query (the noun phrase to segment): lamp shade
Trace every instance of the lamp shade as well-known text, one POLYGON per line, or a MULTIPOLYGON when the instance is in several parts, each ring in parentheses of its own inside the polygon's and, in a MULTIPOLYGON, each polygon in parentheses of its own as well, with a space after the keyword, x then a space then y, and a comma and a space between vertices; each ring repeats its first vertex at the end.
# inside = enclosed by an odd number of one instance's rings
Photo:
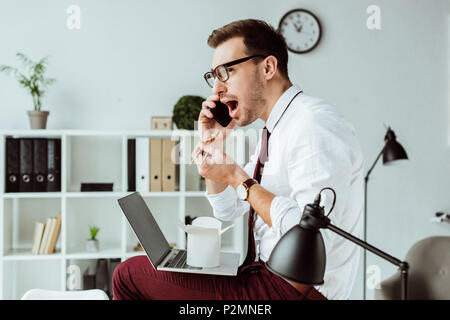
POLYGON ((266 265, 270 271, 286 279, 307 285, 319 285, 324 283, 323 277, 325 272, 326 260, 326 255, 324 242, 321 234, 318 229, 307 229, 297 224, 281 237, 277 244, 274 248, 266 265))
POLYGON ((406 152, 400 143, 397 142, 395 133, 389 128, 386 134, 385 139, 385 146, 383 150, 383 164, 386 164, 392 161, 400 160, 404 160, 408 159, 406 152))

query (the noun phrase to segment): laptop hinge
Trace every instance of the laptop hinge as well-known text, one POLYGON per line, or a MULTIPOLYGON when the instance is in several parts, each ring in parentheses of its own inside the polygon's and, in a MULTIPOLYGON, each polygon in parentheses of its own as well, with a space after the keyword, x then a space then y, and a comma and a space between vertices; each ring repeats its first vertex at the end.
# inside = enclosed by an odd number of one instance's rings
POLYGON ((155 269, 165 260, 169 257, 172 250, 173 249, 169 247, 168 249, 157 262, 155 267, 155 269))

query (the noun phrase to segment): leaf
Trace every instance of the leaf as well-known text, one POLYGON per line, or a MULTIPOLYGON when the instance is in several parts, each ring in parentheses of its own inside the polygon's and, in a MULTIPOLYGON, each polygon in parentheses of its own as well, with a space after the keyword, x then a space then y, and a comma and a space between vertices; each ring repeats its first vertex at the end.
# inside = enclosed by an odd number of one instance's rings
POLYGON ((92 226, 88 229, 90 229, 91 239, 94 240, 100 229, 96 226, 92 226))
POLYGON ((18 71, 16 75, 19 82, 22 86, 26 88, 30 88, 31 90, 31 80, 26 77, 26 76, 19 72, 18 71))
POLYGON ((17 72, 17 69, 9 66, 4 65, 0 65, 0 72, 5 73, 3 74, 8 75, 12 72, 17 72))
POLYGON ((46 68, 44 64, 38 63, 34 66, 34 72, 37 77, 39 77, 43 78, 43 74, 46 72, 46 68))
POLYGON ((42 58, 38 63, 39 64, 43 65, 47 65, 49 61, 50 56, 46 56, 42 58))
POLYGON ((24 54, 19 52, 15 55, 20 59, 18 60, 21 60, 23 65, 31 71, 35 64, 33 61, 24 54))
POLYGON ((44 85, 47 86, 51 85, 57 81, 55 78, 49 78, 44 80, 44 85))

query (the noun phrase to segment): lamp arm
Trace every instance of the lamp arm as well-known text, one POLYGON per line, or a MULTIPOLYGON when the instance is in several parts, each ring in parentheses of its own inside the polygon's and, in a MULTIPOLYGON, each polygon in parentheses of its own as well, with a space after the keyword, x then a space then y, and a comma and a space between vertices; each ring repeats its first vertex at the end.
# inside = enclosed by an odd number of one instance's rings
POLYGON ((335 226, 330 223, 328 223, 325 227, 356 244, 386 260, 400 268, 401 274, 401 285, 402 289, 401 294, 402 299, 407 300, 407 284, 408 272, 409 266, 407 262, 398 259, 384 252, 364 241, 335 226))
POLYGON ((404 263, 400 260, 380 250, 366 242, 358 238, 357 238, 343 230, 331 224, 328 224, 326 228, 327 228, 358 245, 371 252, 399 267, 404 263))
POLYGON ((366 184, 369 178, 370 173, 371 173, 379 159, 383 153, 385 148, 385 146, 384 146, 381 151, 378 155, 374 162, 368 171, 365 177, 365 180, 366 184))

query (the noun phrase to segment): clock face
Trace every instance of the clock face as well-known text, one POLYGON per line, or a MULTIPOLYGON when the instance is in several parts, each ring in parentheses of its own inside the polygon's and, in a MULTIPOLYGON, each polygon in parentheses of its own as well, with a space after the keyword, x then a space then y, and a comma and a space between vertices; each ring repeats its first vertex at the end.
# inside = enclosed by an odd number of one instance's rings
POLYGON ((279 28, 280 33, 284 36, 288 48, 291 52, 298 53, 305 53, 310 51, 315 48, 319 41, 321 36, 321 27, 319 21, 315 15, 308 11, 303 9, 295 9, 285 14, 280 21, 279 28))

